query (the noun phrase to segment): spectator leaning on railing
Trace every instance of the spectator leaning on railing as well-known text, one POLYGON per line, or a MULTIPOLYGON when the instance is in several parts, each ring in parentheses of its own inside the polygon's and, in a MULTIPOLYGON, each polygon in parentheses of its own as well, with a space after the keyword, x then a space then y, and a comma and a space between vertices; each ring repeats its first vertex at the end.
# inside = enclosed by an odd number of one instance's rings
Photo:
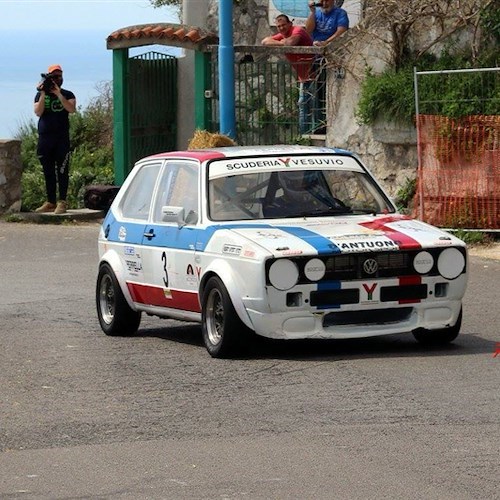
MULTIPOLYGON (((312 103, 314 95, 313 80, 311 73, 314 54, 298 54, 288 53, 284 55, 292 65, 297 74, 300 88, 298 105, 299 107, 299 131, 301 134, 306 133, 311 126, 312 118, 312 103)), ((275 21, 278 33, 267 37, 262 40, 262 45, 277 46, 313 46, 313 40, 307 31, 303 28, 298 26, 294 26, 292 21, 285 15, 283 14, 276 17, 275 21)))

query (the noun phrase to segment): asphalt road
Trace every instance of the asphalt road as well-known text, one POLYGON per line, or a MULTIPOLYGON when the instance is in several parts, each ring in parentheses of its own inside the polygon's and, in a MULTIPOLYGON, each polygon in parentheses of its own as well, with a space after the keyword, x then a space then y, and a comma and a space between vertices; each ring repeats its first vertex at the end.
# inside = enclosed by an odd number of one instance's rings
POLYGON ((461 337, 450 347, 425 351, 408 335, 356 341, 262 343, 247 357, 236 360, 213 360, 202 345, 199 326, 145 317, 138 337, 110 338, 101 333, 95 314, 94 290, 97 267, 97 224, 52 226, 0 223, 0 499, 110 498, 115 499, 361 499, 414 498, 443 499, 500 498, 500 355, 493 357, 500 338, 500 260, 472 257, 461 337))

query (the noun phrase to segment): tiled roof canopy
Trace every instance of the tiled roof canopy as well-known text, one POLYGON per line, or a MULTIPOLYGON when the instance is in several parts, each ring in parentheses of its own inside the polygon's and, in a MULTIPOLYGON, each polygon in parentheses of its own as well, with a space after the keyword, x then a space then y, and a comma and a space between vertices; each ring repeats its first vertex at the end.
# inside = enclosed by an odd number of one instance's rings
POLYGON ((119 49, 137 47, 147 45, 165 45, 197 50, 202 50, 206 45, 218 43, 218 36, 212 33, 206 32, 200 28, 178 24, 161 23, 130 26, 119 29, 110 34, 107 38, 107 49, 119 49))

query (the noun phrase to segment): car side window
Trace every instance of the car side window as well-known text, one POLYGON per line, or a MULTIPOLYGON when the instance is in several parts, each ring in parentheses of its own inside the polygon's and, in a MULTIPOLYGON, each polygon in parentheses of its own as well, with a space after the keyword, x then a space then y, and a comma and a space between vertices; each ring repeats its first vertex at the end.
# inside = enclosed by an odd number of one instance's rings
MULTIPOLYGON (((161 222, 162 218, 162 206, 178 206, 184 208, 185 218, 189 213, 198 214, 199 209, 198 204, 199 199, 198 172, 197 163, 176 161, 167 162, 160 181, 159 187, 154 210, 154 222, 161 222)), ((189 219, 193 222, 197 217, 191 215, 189 219)))
POLYGON ((122 214, 124 218, 147 220, 149 216, 152 197, 158 175, 161 167, 161 162, 143 165, 133 179, 122 202, 121 207, 122 214))

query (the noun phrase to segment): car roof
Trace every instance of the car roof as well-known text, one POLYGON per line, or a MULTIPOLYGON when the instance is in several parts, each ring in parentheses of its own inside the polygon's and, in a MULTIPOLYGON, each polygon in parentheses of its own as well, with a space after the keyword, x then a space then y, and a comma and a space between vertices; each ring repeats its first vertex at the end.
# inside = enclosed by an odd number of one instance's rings
POLYGON ((193 159, 203 161, 221 158, 228 158, 246 156, 260 156, 292 154, 322 154, 327 153, 334 154, 339 153, 352 155, 352 153, 342 149, 325 147, 292 145, 267 145, 261 146, 258 145, 254 146, 236 146, 177 151, 165 152, 152 155, 139 161, 154 159, 161 159, 171 157, 193 159))

